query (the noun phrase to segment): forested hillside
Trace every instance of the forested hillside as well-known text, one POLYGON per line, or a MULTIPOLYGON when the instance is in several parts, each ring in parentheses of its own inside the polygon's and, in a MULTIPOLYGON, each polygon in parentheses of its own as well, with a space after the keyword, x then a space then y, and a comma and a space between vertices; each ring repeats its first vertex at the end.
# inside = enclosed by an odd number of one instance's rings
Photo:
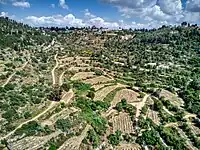
POLYGON ((200 28, 196 25, 190 25, 185 22, 178 26, 165 26, 155 29, 106 30, 102 28, 90 27, 77 28, 73 27, 65 27, 61 28, 55 27, 48 28, 44 27, 36 28, 17 22, 8 18, 0 17, 0 138, 1 142, 0 149, 29 150, 73 150, 114 149, 118 150, 131 149, 151 149, 162 150, 169 149, 196 150, 200 149, 200 28))

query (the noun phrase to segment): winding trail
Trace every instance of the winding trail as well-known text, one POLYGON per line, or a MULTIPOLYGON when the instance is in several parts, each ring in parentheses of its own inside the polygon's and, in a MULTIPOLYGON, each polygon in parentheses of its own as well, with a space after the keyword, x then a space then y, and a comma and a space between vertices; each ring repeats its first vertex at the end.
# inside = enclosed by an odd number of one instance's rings
POLYGON ((16 73, 18 71, 20 71, 24 69, 28 63, 28 61, 24 63, 23 66, 18 69, 13 73, 12 73, 3 85, 2 84, 3 87, 9 83, 12 78, 16 73))
POLYGON ((174 114, 169 111, 164 105, 163 107, 164 112, 165 111, 170 115, 174 116, 174 114))
POLYGON ((150 95, 151 94, 146 94, 141 102, 139 102, 136 106, 136 110, 137 108, 136 113, 136 120, 137 122, 140 115, 142 108, 142 106, 143 108, 145 104, 147 99, 150 95))
MULTIPOLYGON (((50 110, 55 106, 59 103, 57 103, 52 101, 48 108, 41 113, 36 116, 33 118, 22 123, 13 130, 3 137, 0 138, 0 140, 5 139, 14 134, 16 130, 20 128, 24 125, 32 121, 34 121, 41 117, 43 115, 50 110)), ((55 81, 55 70, 58 66, 57 53, 54 57, 55 61, 56 59, 56 64, 54 68, 52 70, 53 86, 56 82, 55 81)), ((6 81, 7 82, 3 85, 5 86, 9 81, 12 77, 13 75, 6 81)), ((27 64, 29 62, 26 62, 21 68, 23 69, 27 64)), ((63 101, 62 99, 65 97, 63 96, 61 100, 63 101)), ((70 96, 69 98, 71 98, 70 96)))
POLYGON ((13 130, 10 132, 5 136, 0 138, 0 140, 8 138, 10 136, 15 133, 16 130, 20 128, 24 125, 32 121, 35 121, 36 120, 44 114, 54 107, 57 103, 52 102, 48 108, 41 113, 36 116, 33 118, 22 123, 13 130))
POLYGON ((55 66, 52 70, 51 72, 52 74, 53 85, 57 84, 56 83, 55 74, 55 69, 58 67, 59 63, 57 59, 57 55, 58 55, 57 53, 54 57, 55 62, 56 60, 56 65, 55 66))
MULTIPOLYGON (((10 136, 15 133, 16 130, 20 128, 24 125, 32 121, 35 121, 36 120, 46 113, 58 104, 60 104, 52 101, 48 108, 41 113, 36 116, 33 118, 22 123, 18 126, 12 131, 8 133, 8 134, 3 137, 0 138, 0 140, 8 138, 10 136)), ((61 102, 69 103, 69 102, 72 98, 74 95, 73 91, 71 89, 70 91, 63 95, 63 98, 62 96, 61 102), (69 95, 71 96, 66 97, 66 95, 70 94, 69 95)))
POLYGON ((65 73, 65 71, 63 71, 59 78, 59 85, 61 86, 63 83, 63 77, 65 73))

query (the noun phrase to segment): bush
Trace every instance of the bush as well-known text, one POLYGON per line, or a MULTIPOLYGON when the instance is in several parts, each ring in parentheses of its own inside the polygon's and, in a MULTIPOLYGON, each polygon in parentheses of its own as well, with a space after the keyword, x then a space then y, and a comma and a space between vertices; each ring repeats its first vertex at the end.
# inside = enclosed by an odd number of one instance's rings
POLYGON ((68 131, 71 127, 71 123, 70 120, 66 119, 58 119, 56 122, 56 128, 57 128, 64 132, 68 131))
POLYGON ((116 134, 110 134, 108 137, 109 143, 113 145, 118 145, 120 143, 121 137, 121 131, 118 130, 114 133, 116 134))
POLYGON ((31 136, 35 135, 40 132, 43 132, 44 131, 42 127, 35 121, 32 121, 28 123, 23 125, 23 126, 15 131, 16 136, 17 135, 21 135, 25 134, 27 136, 31 136))
POLYGON ((96 69, 94 70, 95 74, 95 75, 100 76, 104 74, 102 70, 98 69, 96 69))
POLYGON ((69 91, 71 87, 69 83, 65 83, 63 84, 62 84, 61 88, 67 92, 69 91))
POLYGON ((94 99, 95 95, 96 94, 92 91, 90 91, 89 93, 88 91, 87 97, 92 98, 90 99, 94 99))
POLYGON ((57 150, 56 146, 55 145, 51 145, 48 150, 57 150))

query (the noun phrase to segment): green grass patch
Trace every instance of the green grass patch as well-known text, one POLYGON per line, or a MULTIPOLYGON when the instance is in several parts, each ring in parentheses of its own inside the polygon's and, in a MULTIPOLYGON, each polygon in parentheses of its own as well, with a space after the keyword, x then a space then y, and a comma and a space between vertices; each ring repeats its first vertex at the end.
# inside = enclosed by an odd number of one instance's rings
POLYGON ((91 84, 87 84, 79 81, 74 81, 73 84, 73 88, 75 88, 77 96, 78 95, 82 95, 86 93, 91 90, 93 90, 92 87, 92 85, 91 84))

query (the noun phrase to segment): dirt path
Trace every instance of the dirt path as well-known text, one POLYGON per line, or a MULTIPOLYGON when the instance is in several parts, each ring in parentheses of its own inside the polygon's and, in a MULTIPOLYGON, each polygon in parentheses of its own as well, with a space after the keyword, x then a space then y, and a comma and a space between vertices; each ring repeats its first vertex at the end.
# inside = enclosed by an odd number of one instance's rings
POLYGON ((54 57, 55 62, 56 60, 56 65, 55 66, 52 70, 51 72, 52 74, 53 85, 57 84, 56 83, 55 74, 55 69, 58 67, 59 63, 57 59, 57 55, 58 55, 57 53, 54 57))
POLYGON ((136 106, 136 110, 137 108, 136 113, 136 120, 137 122, 140 115, 142 107, 144 107, 145 103, 147 99, 150 95, 151 94, 146 94, 141 102, 139 102, 136 106))
POLYGON ((198 116, 195 114, 188 114, 184 116, 183 119, 186 119, 190 117, 192 118, 196 118, 198 116))
MULTIPOLYGON (((62 116, 60 115, 68 109, 67 107, 65 110, 64 108, 61 112, 53 114, 50 118, 43 121, 42 124, 45 125, 53 125, 51 124, 55 123, 56 119, 54 119, 58 116, 62 116)), ((59 102, 62 102, 66 104, 67 105, 74 96, 74 93, 72 89, 69 90, 71 91, 66 92, 62 97, 61 101, 59 102)), ((70 112, 76 112, 79 110, 74 108, 73 108, 69 108, 73 111, 70 112)))
POLYGON ((22 123, 18 126, 12 131, 10 132, 5 136, 0 138, 0 140, 7 138, 13 134, 14 134, 15 131, 20 128, 25 124, 29 123, 29 122, 37 120, 37 119, 47 112, 54 107, 57 103, 53 102, 51 102, 50 106, 45 110, 44 111, 33 118, 22 123))
MULTIPOLYGON (((15 131, 20 128, 25 124, 29 123, 29 122, 37 120, 39 118, 50 110, 59 103, 55 102, 52 101, 48 108, 41 113, 36 116, 33 118, 24 122, 18 126, 12 131, 7 134, 7 135, 1 138, 0 139, 1 140, 7 138, 13 134, 14 134, 15 131)), ((63 96, 61 100, 61 102, 64 101, 65 103, 69 103, 69 102, 72 98, 74 95, 73 91, 71 90, 64 95, 63 96), (71 96, 66 96, 69 94, 71 96)))
POLYGON ((18 69, 13 73, 12 73, 3 85, 2 84, 3 87, 9 83, 12 78, 16 73, 18 71, 20 71, 24 69, 28 63, 28 61, 24 63, 23 66, 18 69))
POLYGON ((174 114, 169 111, 164 105, 163 108, 169 115, 175 116, 174 115, 174 114))
POLYGON ((168 123, 163 127, 174 127, 178 126, 178 125, 177 121, 176 123, 172 122, 173 123, 168 123))
POLYGON ((80 145, 82 141, 85 137, 87 133, 91 126, 89 125, 88 124, 82 132, 80 136, 76 136, 69 139, 64 143, 62 143, 64 144, 60 146, 58 150, 78 150, 80 145))
POLYGON ((46 47, 42 50, 47 50, 48 49, 55 44, 55 39, 53 39, 51 43, 46 47))
POLYGON ((74 97, 74 93, 72 89, 69 90, 69 91, 64 94, 61 100, 61 102, 65 102, 63 103, 68 104, 70 100, 74 97))
POLYGON ((63 71, 59 78, 59 85, 61 86, 63 83, 63 77, 65 73, 65 71, 63 71))

